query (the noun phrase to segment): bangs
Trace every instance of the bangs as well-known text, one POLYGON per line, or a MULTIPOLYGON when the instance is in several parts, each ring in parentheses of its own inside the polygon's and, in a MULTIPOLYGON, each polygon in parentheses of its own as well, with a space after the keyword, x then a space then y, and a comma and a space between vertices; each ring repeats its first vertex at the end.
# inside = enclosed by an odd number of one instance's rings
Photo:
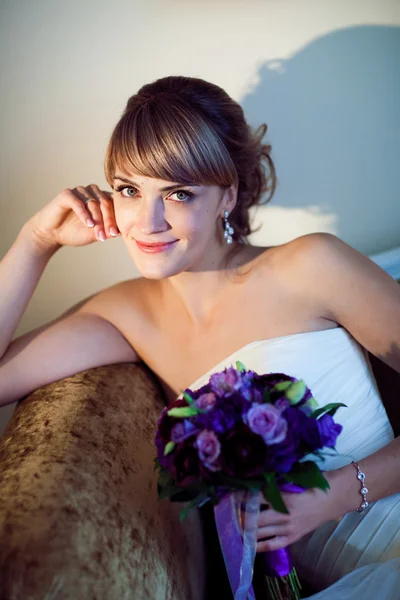
POLYGON ((105 161, 105 177, 112 188, 113 180, 118 170, 128 174, 133 173, 185 184, 229 186, 238 180, 237 171, 229 154, 215 130, 209 125, 195 109, 175 95, 171 102, 171 97, 160 95, 156 100, 151 100, 132 110, 127 110, 118 123, 112 135, 107 149, 105 161))

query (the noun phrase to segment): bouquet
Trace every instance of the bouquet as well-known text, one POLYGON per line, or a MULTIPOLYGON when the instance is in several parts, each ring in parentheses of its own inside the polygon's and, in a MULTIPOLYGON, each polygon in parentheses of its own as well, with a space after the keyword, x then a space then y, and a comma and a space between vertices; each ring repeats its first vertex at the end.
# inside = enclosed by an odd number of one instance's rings
MULTIPOLYGON (((155 469, 159 469, 158 484, 159 499, 166 498, 187 503, 180 515, 181 521, 190 509, 209 501, 213 502, 218 534, 235 600, 255 598, 252 582, 256 548, 256 539, 260 491, 274 510, 288 513, 280 491, 300 493, 306 489, 316 487, 325 490, 330 487, 320 469, 308 456, 323 457, 323 448, 335 448, 336 439, 343 428, 332 419, 335 412, 343 403, 331 403, 319 409, 309 389, 303 381, 281 373, 258 374, 237 361, 236 368, 232 366, 212 375, 208 383, 197 390, 186 389, 172 405, 164 408, 159 419, 156 437, 157 456, 155 460, 155 469)), ((300 598, 300 586, 291 558, 289 548, 262 553, 264 588, 274 600, 300 598)))

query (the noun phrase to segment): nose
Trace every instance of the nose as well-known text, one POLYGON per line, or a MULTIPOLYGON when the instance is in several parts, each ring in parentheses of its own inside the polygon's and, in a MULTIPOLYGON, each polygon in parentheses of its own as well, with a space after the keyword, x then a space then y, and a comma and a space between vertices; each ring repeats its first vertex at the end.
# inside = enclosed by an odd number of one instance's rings
POLYGON ((158 232, 165 231, 168 226, 164 217, 164 206, 162 198, 151 201, 142 199, 137 215, 136 226, 139 231, 145 235, 149 235, 158 232))

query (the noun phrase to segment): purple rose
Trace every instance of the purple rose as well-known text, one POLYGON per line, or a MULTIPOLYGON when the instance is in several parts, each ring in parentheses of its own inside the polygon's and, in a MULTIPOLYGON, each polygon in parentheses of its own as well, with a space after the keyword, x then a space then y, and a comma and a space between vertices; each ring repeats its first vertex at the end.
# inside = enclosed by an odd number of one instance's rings
POLYGON ((249 477, 259 474, 263 472, 266 455, 266 445, 260 436, 252 432, 248 427, 242 426, 228 432, 221 440, 221 462, 223 470, 229 475, 233 477, 249 477))
POLYGON ((210 384, 212 389, 218 397, 227 396, 239 390, 243 384, 242 373, 238 371, 232 367, 228 367, 230 368, 226 368, 221 372, 213 374, 210 378, 210 384))
POLYGON ((255 404, 248 412, 246 416, 246 420, 249 427, 253 432, 261 436, 266 444, 271 445, 280 443, 285 439, 287 431, 287 422, 281 415, 280 411, 276 407, 271 404, 255 404))
POLYGON ((221 445, 217 437, 213 431, 208 431, 204 430, 197 437, 195 444, 198 450, 199 456, 204 465, 210 470, 215 471, 221 469, 218 460, 221 450, 221 445))
POLYGON ((335 447, 337 438, 341 432, 343 428, 340 424, 335 423, 331 415, 325 413, 321 418, 317 419, 317 423, 320 436, 321 442, 322 447, 326 446, 329 447, 335 447))
POLYGON ((216 397, 214 393, 210 392, 209 393, 205 393, 200 396, 195 402, 195 403, 199 409, 203 410, 207 410, 205 411, 211 410, 214 406, 216 402, 216 397))
POLYGON ((188 419, 184 419, 175 423, 172 428, 171 433, 171 440, 177 443, 181 442, 191 436, 195 434, 198 430, 192 422, 188 419))

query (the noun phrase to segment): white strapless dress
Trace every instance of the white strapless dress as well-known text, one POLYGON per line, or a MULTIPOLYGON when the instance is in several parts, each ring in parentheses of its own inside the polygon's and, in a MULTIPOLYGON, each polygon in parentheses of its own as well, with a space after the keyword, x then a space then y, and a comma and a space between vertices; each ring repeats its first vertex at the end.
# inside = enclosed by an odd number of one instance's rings
MULTIPOLYGON (((188 387, 195 390, 207 382, 211 374, 231 365, 240 360, 246 367, 259 373, 282 372, 305 381, 320 407, 331 402, 343 402, 348 407, 339 409, 335 418, 344 426, 336 447, 337 453, 319 465, 325 470, 335 469, 370 455, 393 440, 394 435, 378 391, 366 350, 342 327, 332 329, 301 333, 250 343, 234 352, 188 387)), ((292 545, 292 549, 296 567, 301 579, 310 583, 314 590, 322 590, 310 597, 314 600, 400 600, 400 493, 371 504, 364 513, 350 512, 338 521, 330 521, 292 545)))

